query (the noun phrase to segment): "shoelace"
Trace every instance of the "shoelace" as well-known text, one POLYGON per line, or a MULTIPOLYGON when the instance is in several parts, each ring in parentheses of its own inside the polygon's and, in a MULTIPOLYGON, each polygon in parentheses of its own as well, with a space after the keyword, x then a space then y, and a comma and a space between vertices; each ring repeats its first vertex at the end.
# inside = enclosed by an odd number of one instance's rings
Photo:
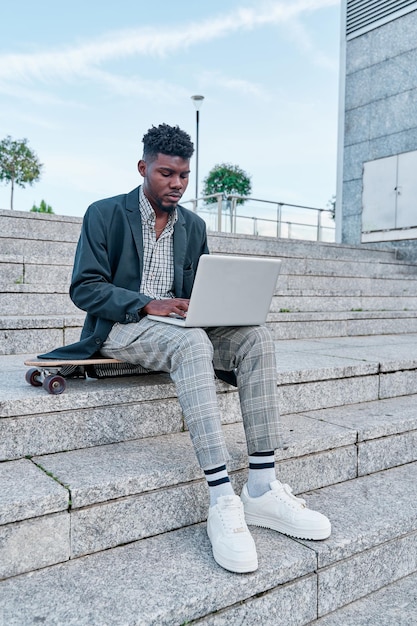
POLYGON ((244 517, 244 513, 243 508, 238 501, 233 500, 226 503, 226 505, 219 508, 220 515, 226 529, 234 533, 245 532, 246 530, 246 525, 244 517))
POLYGON ((275 492, 278 496, 283 492, 291 500, 291 504, 294 505, 296 504, 298 508, 306 508, 306 502, 304 499, 297 497, 293 495, 292 488, 288 484, 284 484, 280 483, 280 488, 274 489, 273 493, 275 492))

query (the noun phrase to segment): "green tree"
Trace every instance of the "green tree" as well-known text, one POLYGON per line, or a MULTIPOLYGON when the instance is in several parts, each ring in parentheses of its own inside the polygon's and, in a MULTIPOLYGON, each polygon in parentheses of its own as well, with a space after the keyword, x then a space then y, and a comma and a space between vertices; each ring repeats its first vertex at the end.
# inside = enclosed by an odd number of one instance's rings
MULTIPOLYGON (((218 193, 222 193, 225 195, 233 195, 246 196, 250 195, 251 189, 251 180, 249 175, 238 166, 227 163, 215 165, 204 180, 204 184, 203 195, 207 196, 218 193)), ((217 202, 216 198, 208 198, 206 203, 213 203, 217 202)), ((240 198, 236 203, 243 204, 245 200, 240 198)))
POLYGON ((44 200, 41 200, 41 202, 39 206, 33 205, 31 209, 31 212, 54 214, 54 212, 51 206, 47 204, 44 200))
POLYGON ((40 177, 42 166, 34 152, 27 145, 27 139, 17 140, 13 140, 11 136, 8 136, 0 142, 0 180, 11 184, 11 194, 10 209, 13 209, 14 187, 17 185, 24 188, 26 184, 32 184, 37 181, 40 177))

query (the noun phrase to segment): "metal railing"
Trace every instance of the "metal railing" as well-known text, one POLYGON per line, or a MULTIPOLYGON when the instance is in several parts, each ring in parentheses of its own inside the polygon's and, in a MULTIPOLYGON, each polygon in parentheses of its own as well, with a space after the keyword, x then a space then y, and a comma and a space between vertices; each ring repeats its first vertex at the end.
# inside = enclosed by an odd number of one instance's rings
POLYGON ((192 204, 192 210, 197 213, 205 220, 209 231, 270 236, 281 238, 291 238, 333 242, 335 238, 335 227, 331 210, 299 205, 235 195, 226 195, 218 193, 186 201, 181 204, 192 204), (213 199, 217 202, 206 202, 213 199), (244 205, 238 201, 245 201, 244 205))

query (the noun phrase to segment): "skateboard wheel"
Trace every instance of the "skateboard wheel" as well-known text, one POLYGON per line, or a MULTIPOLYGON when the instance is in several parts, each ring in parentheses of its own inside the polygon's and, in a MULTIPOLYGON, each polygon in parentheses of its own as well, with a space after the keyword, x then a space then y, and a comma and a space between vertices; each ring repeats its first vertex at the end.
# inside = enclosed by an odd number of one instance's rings
POLYGON ((42 386, 41 372, 37 369, 36 368, 32 368, 27 371, 25 375, 25 379, 27 383, 33 386, 38 387, 42 386))
POLYGON ((61 376, 57 375, 49 375, 45 377, 43 382, 43 386, 46 391, 51 394, 56 395, 60 394, 64 392, 66 388, 66 383, 65 379, 61 376))

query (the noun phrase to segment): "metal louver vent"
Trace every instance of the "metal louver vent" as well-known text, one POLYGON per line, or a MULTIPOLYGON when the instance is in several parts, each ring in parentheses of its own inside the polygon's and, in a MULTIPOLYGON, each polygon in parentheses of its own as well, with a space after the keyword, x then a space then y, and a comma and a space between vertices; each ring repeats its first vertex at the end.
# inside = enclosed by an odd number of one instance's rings
POLYGON ((397 13, 400 15, 413 10, 417 9, 417 2, 414 0, 347 0, 346 35, 348 37, 360 30, 363 32, 377 26, 377 23, 386 22, 397 13))

